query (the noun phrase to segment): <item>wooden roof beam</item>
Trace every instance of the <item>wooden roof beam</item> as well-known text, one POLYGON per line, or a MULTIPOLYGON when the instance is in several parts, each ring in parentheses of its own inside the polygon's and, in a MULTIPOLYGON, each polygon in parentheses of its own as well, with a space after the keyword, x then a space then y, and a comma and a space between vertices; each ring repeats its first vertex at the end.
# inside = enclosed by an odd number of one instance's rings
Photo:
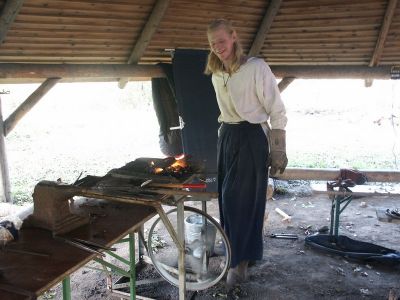
MULTIPOLYGON (((170 2, 170 0, 157 0, 155 5, 148 20, 143 29, 140 36, 137 41, 127 62, 129 64, 137 64, 144 53, 153 36, 166 12, 170 2)), ((120 78, 118 85, 121 89, 124 88, 129 80, 129 78, 120 78)))
MULTIPOLYGON (((159 65, 139 65, 117 64, 40 64, 18 63, 0 63, 0 83, 5 82, 12 82, 13 79, 20 82, 24 80, 29 82, 33 79, 62 78, 61 82, 68 82, 70 78, 74 81, 92 79, 95 81, 99 79, 109 79, 116 80, 124 77, 146 79, 165 77, 165 74, 159 65)), ((362 79, 366 78, 381 79, 391 79, 392 65, 386 65, 373 67, 352 65, 271 65, 271 69, 275 76, 279 78, 292 77, 306 79, 342 79, 346 78, 353 79, 362 79)))
POLYGON ((17 63, 0 63, 0 82, 11 82, 7 79, 14 79, 32 81, 29 79, 43 79, 56 77, 61 78, 63 82, 69 81, 69 79, 74 79, 71 81, 79 81, 79 79, 92 79, 94 80, 103 78, 107 79, 112 78, 113 82, 118 78, 124 77, 144 79, 166 77, 160 66, 154 65, 139 65, 117 64, 39 64, 17 63))
MULTIPOLYGON (((369 64, 370 67, 377 66, 378 64, 384 49, 384 45, 393 19, 398 2, 398 0, 388 0, 388 4, 385 13, 384 17, 378 38, 375 47, 372 57, 369 64)), ((371 87, 373 80, 369 78, 365 80, 365 86, 371 87)))
POLYGON ((7 35, 7 33, 11 25, 18 14, 23 4, 24 0, 7 0, 1 12, 0 19, 0 46, 4 41, 7 35))
POLYGON ((277 13, 279 9, 282 2, 282 0, 270 0, 267 10, 264 16, 260 26, 248 54, 250 56, 257 56, 262 48, 268 32, 277 13))

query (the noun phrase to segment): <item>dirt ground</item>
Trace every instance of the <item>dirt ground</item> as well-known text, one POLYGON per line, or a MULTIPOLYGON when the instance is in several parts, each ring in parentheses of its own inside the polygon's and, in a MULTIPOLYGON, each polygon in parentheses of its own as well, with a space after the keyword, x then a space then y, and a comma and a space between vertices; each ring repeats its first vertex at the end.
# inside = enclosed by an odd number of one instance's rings
MULTIPOLYGON (((249 280, 231 291, 227 291, 223 281, 206 290, 194 292, 187 292, 187 299, 294 299, 298 300, 325 299, 388 299, 390 293, 397 295, 390 299, 400 299, 400 267, 375 264, 367 264, 317 251, 305 245, 304 240, 307 234, 313 234, 324 226, 329 226, 330 201, 326 195, 312 195, 309 186, 303 182, 293 182, 289 185, 284 182, 285 195, 275 195, 273 200, 268 200, 265 222, 264 242, 264 258, 249 269, 249 280), (291 233, 299 235, 298 241, 269 238, 270 233, 291 233), (281 221, 282 217, 274 211, 277 206, 292 216, 291 223, 281 221)), ((400 224, 382 222, 377 219, 376 208, 390 208, 399 207, 399 196, 373 196, 353 199, 349 206, 343 212, 340 219, 340 233, 354 239, 372 243, 399 251, 400 224)), ((109 294, 106 288, 106 276, 100 272, 85 268, 82 268, 72 275, 72 299, 119 299, 109 294)), ((137 286, 138 295, 160 300, 178 299, 178 289, 163 280, 154 283, 137 286)), ((152 266, 148 265, 138 273, 139 279, 160 278, 152 266)), ((61 287, 59 285, 42 299, 61 299, 61 287)), ((208 203, 208 212, 217 217, 217 202, 213 200, 208 203)), ((118 251, 124 253, 126 248, 118 251)), ((152 225, 147 222, 146 227, 152 225)))

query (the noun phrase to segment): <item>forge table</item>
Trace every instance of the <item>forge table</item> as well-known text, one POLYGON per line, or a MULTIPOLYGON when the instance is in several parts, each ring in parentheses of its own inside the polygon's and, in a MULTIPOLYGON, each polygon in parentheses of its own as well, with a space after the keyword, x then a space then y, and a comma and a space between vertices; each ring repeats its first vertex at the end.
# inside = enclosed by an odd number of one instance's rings
MULTIPOLYGON (((86 240, 107 246, 111 246, 128 234, 130 246, 129 273, 112 265, 90 253, 52 238, 51 230, 25 227, 21 231, 21 236, 18 242, 8 244, 6 250, 12 247, 14 251, 0 251, 0 299, 11 299, 8 293, 15 293, 15 299, 24 299, 35 298, 62 280, 64 291, 69 291, 69 275, 93 259, 102 265, 130 278, 130 299, 135 299, 134 278, 134 243, 133 232, 138 231, 147 220, 156 215, 161 219, 178 250, 178 277, 179 299, 184 300, 186 291, 184 216, 184 201, 189 196, 204 198, 215 197, 217 193, 182 190, 184 184, 192 181, 197 175, 198 169, 192 166, 174 169, 173 174, 158 174, 159 170, 170 170, 178 161, 174 158, 158 159, 150 158, 140 158, 118 169, 111 170, 103 177, 89 175, 70 184, 48 181, 41 181, 35 186, 33 221, 40 228, 45 220, 46 227, 50 224, 65 224, 64 219, 54 220, 59 213, 58 205, 76 197, 84 197, 72 202, 70 206, 70 213, 83 216, 99 216, 90 223, 68 233, 65 237, 86 240), (163 205, 176 206, 176 229, 172 224, 163 205), (15 253, 15 250, 31 251, 30 254, 15 253), (43 194, 51 195, 43 198, 43 194), (41 207, 44 211, 35 209, 41 207), (150 185, 143 184, 151 181, 150 185)), ((229 259, 218 278, 220 280, 229 266, 229 259)), ((225 236, 225 242, 227 257, 230 257, 230 249, 225 236)), ((70 295, 66 294, 63 299, 69 299, 70 295)), ((112 252, 106 252, 118 259, 112 252)), ((205 203, 202 199, 203 205, 205 212, 205 203)), ((123 258, 122 262, 129 262, 123 258)), ((203 212, 203 218, 207 217, 203 212)), ((223 233, 222 227, 219 232, 223 233)), ((214 221, 216 226, 220 226, 214 221)))
MULTIPOLYGON (((98 256, 70 245, 62 241, 54 239, 50 231, 37 228, 22 227, 19 240, 8 244, 4 250, 0 252, 0 299, 18 300, 23 299, 34 299, 58 283, 62 281, 63 285, 64 298, 69 298, 69 275, 83 266, 98 256), (25 253, 17 252, 18 250, 25 251, 25 253)), ((138 230, 141 225, 158 213, 154 207, 137 204, 130 204, 94 199, 81 198, 72 202, 71 209, 74 213, 81 215, 92 215, 91 223, 78 228, 65 235, 71 238, 77 238, 92 241, 107 246, 111 246, 126 236, 133 237, 133 233, 138 230)), ((130 272, 134 272, 134 268, 131 268, 130 272)))

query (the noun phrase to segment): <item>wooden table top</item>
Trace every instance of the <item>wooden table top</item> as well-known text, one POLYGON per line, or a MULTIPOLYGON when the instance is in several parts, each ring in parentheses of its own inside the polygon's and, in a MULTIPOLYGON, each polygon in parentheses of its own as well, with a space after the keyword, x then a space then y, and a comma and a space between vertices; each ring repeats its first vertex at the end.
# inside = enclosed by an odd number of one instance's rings
MULTIPOLYGON (((59 240, 54 239, 50 231, 37 228, 28 228, 22 227, 18 241, 8 243, 4 251, 0 251, 0 299, 26 299, 35 298, 64 279, 68 275, 77 270, 97 256, 59 240), (24 250, 43 254, 43 256, 17 253, 6 250, 8 249, 24 250)), ((71 210, 75 213, 81 215, 92 215, 90 224, 78 228, 64 236, 78 238, 95 242, 107 246, 111 246, 131 232, 136 230, 145 222, 156 214, 156 210, 150 206, 136 204, 116 203, 108 201, 95 199, 78 199, 71 204, 71 210)))

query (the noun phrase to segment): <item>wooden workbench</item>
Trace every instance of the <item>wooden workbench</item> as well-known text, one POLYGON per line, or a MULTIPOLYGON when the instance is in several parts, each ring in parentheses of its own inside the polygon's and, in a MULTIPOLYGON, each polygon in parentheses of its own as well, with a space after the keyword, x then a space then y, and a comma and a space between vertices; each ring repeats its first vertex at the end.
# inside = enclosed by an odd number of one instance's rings
MULTIPOLYGON (((0 299, 34 299, 61 281, 67 276, 80 268, 97 256, 61 241, 53 239, 51 232, 46 230, 24 226, 20 231, 20 240, 8 244, 4 250, 0 252, 0 299), (43 255, 24 254, 7 251, 10 248, 40 253, 43 255)), ((92 215, 90 224, 81 227, 64 236, 89 240, 107 246, 111 246, 128 234, 136 230, 145 222, 156 214, 156 208, 149 206, 136 204, 116 203, 103 200, 82 198, 74 201, 71 205, 71 210, 80 215, 92 215)))

